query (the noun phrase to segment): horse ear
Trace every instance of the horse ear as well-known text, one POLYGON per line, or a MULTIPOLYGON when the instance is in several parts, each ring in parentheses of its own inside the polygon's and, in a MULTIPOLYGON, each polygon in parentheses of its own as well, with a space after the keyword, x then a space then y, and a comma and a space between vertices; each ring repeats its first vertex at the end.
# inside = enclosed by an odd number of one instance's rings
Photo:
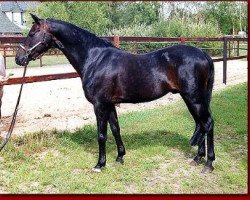
POLYGON ((33 18, 34 22, 39 24, 39 21, 42 20, 35 15, 31 13, 30 14, 32 18, 33 18))

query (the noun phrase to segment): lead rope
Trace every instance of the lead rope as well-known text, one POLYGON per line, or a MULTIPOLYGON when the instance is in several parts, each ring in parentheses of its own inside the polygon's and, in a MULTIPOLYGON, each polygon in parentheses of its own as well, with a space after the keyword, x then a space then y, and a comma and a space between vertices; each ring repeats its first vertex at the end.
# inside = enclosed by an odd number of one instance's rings
POLYGON ((24 83, 24 78, 26 74, 27 66, 27 64, 24 66, 23 79, 20 89, 16 105, 13 115, 11 123, 9 128, 8 133, 7 133, 5 138, 1 145, 0 149, 0 153, 2 150, 8 142, 12 134, 16 120, 17 112, 18 112, 18 108, 21 97, 23 87, 24 83))

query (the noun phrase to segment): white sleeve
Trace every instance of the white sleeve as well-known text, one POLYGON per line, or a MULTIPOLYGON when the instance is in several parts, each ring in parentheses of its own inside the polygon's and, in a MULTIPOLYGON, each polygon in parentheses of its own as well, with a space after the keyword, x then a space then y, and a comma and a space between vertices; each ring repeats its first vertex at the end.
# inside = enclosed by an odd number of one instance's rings
POLYGON ((4 60, 3 56, 0 54, 0 76, 1 76, 5 77, 6 75, 5 67, 4 60))

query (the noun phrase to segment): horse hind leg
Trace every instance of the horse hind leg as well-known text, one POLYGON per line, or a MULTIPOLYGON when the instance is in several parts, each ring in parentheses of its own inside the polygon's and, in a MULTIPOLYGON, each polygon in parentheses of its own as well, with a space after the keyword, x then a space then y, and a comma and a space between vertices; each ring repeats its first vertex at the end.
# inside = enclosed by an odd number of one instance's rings
MULTIPOLYGON (((214 169, 212 164, 215 159, 214 146, 213 130, 214 128, 214 121, 213 119, 210 111, 209 108, 206 103, 200 103, 202 104, 197 104, 193 106, 197 109, 195 109, 197 113, 198 118, 202 126, 202 128, 206 134, 207 136, 207 160, 205 164, 205 168, 202 171, 203 173, 212 172, 213 170, 214 169)), ((205 141, 205 138, 204 137, 203 145, 205 141)), ((205 137, 205 134, 204 136, 205 137)))
MULTIPOLYGON (((201 171, 205 173, 213 171, 214 167, 213 169, 212 162, 215 160, 214 145, 213 130, 214 126, 214 122, 209 108, 209 104, 205 101, 204 102, 204 98, 201 98, 201 100, 197 100, 196 98, 185 98, 185 99, 188 103, 188 109, 189 107, 191 113, 194 117, 197 123, 201 126, 199 134, 201 136, 197 137, 200 138, 197 143, 199 147, 198 149, 198 153, 194 160, 195 161, 199 160, 201 156, 205 156, 205 132, 207 135, 207 162, 205 163, 205 167, 203 171, 201 171)), ((199 132, 195 132, 196 135, 199 132)))
POLYGON ((191 114, 194 119, 196 125, 195 130, 191 139, 190 140, 190 144, 193 146, 198 145, 198 152, 196 156, 194 158, 190 163, 190 164, 195 166, 201 163, 202 159, 202 158, 206 156, 205 145, 205 134, 203 130, 202 131, 202 126, 200 122, 199 121, 193 106, 192 107, 192 102, 188 100, 189 99, 182 95, 181 95, 189 110, 191 114))
POLYGON ((111 130, 116 142, 117 147, 118 155, 116 159, 116 161, 122 164, 124 163, 123 157, 126 153, 125 148, 123 144, 122 139, 120 133, 120 129, 117 114, 115 107, 116 106, 112 106, 111 113, 110 112, 109 122, 111 130))
POLYGON ((207 160, 205 164, 205 168, 202 171, 202 173, 205 173, 212 172, 214 168, 212 164, 215 159, 214 146, 214 121, 212 117, 210 112, 209 111, 209 116, 207 118, 203 119, 203 124, 205 131, 207 134, 207 160))

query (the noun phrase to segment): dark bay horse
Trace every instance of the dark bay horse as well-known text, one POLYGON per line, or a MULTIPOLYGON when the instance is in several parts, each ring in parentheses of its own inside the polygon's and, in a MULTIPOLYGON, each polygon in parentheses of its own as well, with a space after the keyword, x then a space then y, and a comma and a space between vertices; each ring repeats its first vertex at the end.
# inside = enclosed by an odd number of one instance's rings
POLYGON ((111 43, 102 39, 91 33, 72 24, 63 21, 52 19, 40 19, 36 16, 32 15, 34 22, 23 44, 18 50, 16 57, 16 63, 23 66, 29 63, 30 60, 34 60, 52 47, 58 48, 62 51, 81 78, 83 90, 88 101, 93 104, 97 122, 98 132, 99 156, 97 164, 94 168, 95 171, 100 171, 106 165, 106 153, 107 125, 110 124, 111 130, 116 142, 118 153, 116 161, 122 163, 125 150, 121 137, 115 104, 122 103, 130 103, 147 102, 160 98, 169 92, 178 93, 181 95, 194 119, 196 126, 194 133, 190 141, 191 145, 198 145, 198 152, 191 163, 195 165, 200 163, 202 158, 207 154, 207 159, 203 172, 211 172, 213 169, 212 163, 215 159, 214 148, 213 130, 214 124, 210 109, 210 101, 212 92, 214 77, 214 67, 212 59, 206 53, 199 49, 190 46, 182 45, 176 45, 166 48, 157 50, 146 54, 134 55, 117 48, 111 43), (207 138, 207 153, 206 151, 205 138, 207 138))

